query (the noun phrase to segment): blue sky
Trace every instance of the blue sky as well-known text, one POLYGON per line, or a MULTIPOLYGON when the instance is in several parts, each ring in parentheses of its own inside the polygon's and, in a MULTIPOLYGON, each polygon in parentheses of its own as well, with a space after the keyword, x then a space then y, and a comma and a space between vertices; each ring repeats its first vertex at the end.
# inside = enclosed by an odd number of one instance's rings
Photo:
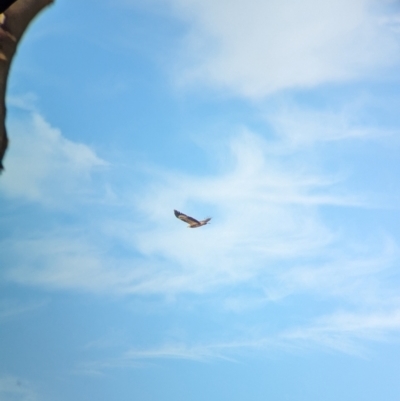
POLYGON ((89 0, 84 2, 59 0, 36 19, 21 43, 12 67, 7 96, 10 145, 0 183, 0 395, 1 401, 172 400, 329 400, 399 400, 400 386, 398 373, 400 322, 400 189, 399 184, 400 167, 400 2, 393 0, 318 1, 270 0, 89 0), (192 231, 173 216, 173 208, 200 219, 212 216, 211 224, 192 231))

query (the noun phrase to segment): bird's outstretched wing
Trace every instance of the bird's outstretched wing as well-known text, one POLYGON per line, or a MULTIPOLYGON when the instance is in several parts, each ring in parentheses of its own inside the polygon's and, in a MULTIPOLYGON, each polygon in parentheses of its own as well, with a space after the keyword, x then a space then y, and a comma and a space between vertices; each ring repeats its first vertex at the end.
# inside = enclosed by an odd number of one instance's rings
POLYGON ((190 225, 199 225, 200 223, 199 221, 178 211, 176 210, 174 210, 174 213, 177 218, 189 224, 190 225))

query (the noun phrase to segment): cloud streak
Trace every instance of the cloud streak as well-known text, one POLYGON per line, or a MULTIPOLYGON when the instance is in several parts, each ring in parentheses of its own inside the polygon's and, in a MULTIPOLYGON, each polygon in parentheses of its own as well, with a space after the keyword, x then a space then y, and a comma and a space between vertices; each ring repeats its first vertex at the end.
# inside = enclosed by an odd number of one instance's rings
POLYGON ((375 266, 388 266, 390 257, 395 258, 395 245, 375 245, 370 252, 352 249, 341 237, 324 222, 319 207, 355 208, 364 203, 352 195, 334 194, 335 180, 282 165, 271 154, 267 143, 257 135, 246 132, 230 141, 228 169, 213 175, 198 177, 175 172, 157 171, 142 192, 133 196, 125 191, 120 200, 133 220, 128 222, 115 218, 114 207, 101 209, 101 218, 78 223, 85 226, 85 230, 73 226, 61 232, 53 227, 27 238, 15 238, 3 241, 2 248, 15 265, 5 273, 8 280, 31 285, 126 294, 170 294, 211 292, 224 286, 257 285, 270 282, 264 289, 266 296, 273 300, 300 291, 319 291, 324 288, 332 294, 351 285, 347 283, 380 273, 375 266), (214 217, 211 225, 201 229, 188 231, 172 214, 174 208, 199 216, 211 210, 214 217), (357 269, 368 258, 372 269, 357 269), (125 248, 124 255, 114 251, 115 246, 125 248))
POLYGON ((221 87, 250 98, 260 98, 282 89, 312 87, 321 84, 359 79, 374 73, 380 68, 393 66, 399 62, 399 39, 395 28, 399 26, 396 5, 372 0, 357 0, 350 3, 344 0, 330 1, 307 0, 300 3, 292 0, 279 1, 243 0, 214 2, 210 0, 168 0, 174 13, 188 23, 189 31, 185 44, 185 51, 193 56, 178 67, 180 80, 185 83, 204 82, 221 87))
POLYGON ((99 374, 108 369, 140 367, 144 362, 171 358, 202 362, 213 360, 235 361, 241 355, 267 353, 277 349, 292 351, 316 347, 359 355, 365 355, 364 345, 371 341, 387 341, 400 330, 396 308, 396 287, 391 293, 386 277, 398 259, 398 249, 395 241, 389 237, 376 241, 360 244, 330 229, 319 212, 320 207, 359 208, 362 203, 354 196, 335 195, 334 187, 337 180, 280 165, 273 157, 267 143, 256 135, 246 132, 229 142, 230 155, 225 170, 215 175, 197 176, 165 171, 153 171, 152 183, 133 197, 127 191, 118 202, 130 206, 129 213, 137 219, 128 223, 105 214, 100 221, 85 223, 85 232, 75 229, 34 234, 30 239, 13 239, 2 243, 2 256, 13 261, 14 265, 6 271, 3 277, 12 282, 46 288, 132 295, 196 296, 206 293, 212 295, 225 288, 242 289, 239 297, 223 296, 220 307, 227 313, 239 314, 263 310, 271 302, 276 304, 289 297, 314 297, 327 302, 338 300, 348 312, 338 312, 312 320, 299 326, 290 321, 283 330, 221 342, 205 341, 197 344, 171 343, 149 348, 131 348, 118 357, 84 363, 76 369, 78 373, 99 374), (187 230, 183 224, 173 217, 173 207, 201 216, 202 211, 211 209, 215 212, 213 224, 200 230, 187 230), (114 252, 112 243, 128 250, 123 255, 114 252))
POLYGON ((46 305, 46 301, 36 302, 31 302, 23 303, 8 299, 0 300, 0 322, 4 320, 24 314, 41 308, 46 305))
POLYGON ((164 360, 176 359, 199 363, 208 363, 214 361, 223 361, 235 363, 244 357, 259 358, 274 354, 277 350, 288 353, 297 353, 312 349, 321 349, 327 352, 336 351, 346 354, 364 358, 369 356, 368 345, 372 342, 389 342, 394 341, 400 331, 400 312, 398 308, 384 310, 378 310, 367 312, 336 312, 330 315, 320 317, 308 324, 273 333, 227 341, 190 343, 180 342, 171 342, 158 346, 143 348, 131 348, 117 356, 110 359, 82 362, 76 372, 83 374, 103 374, 105 370, 120 368, 142 368, 151 363, 160 363, 164 360))
POLYGON ((290 342, 297 343, 303 347, 320 346, 337 350, 346 353, 360 355, 364 355, 366 351, 366 343, 369 341, 392 341, 398 334, 400 330, 400 309, 374 311, 367 313, 336 312, 332 315, 319 318, 313 325, 291 330, 282 334, 282 338, 290 342))
POLYGON ((0 378, 0 398, 5 401, 12 401, 16 400, 21 401, 35 401, 39 399, 36 392, 30 383, 12 376, 4 376, 0 378))
MULTIPOLYGON (((109 183, 116 198, 113 202, 88 204, 85 196, 77 197, 78 213, 67 211, 65 224, 60 228, 44 221, 33 228, 14 233, 0 243, 0 253, 6 267, 2 272, 3 281, 41 288, 138 297, 155 295, 170 299, 181 297, 192 300, 205 295, 212 296, 234 289, 241 296, 221 295, 217 305, 226 313, 244 314, 262 311, 271 304, 283 304, 283 300, 298 297, 338 303, 351 312, 335 313, 322 318, 304 317, 301 324, 291 322, 274 332, 260 328, 261 335, 244 336, 237 340, 217 342, 207 339, 198 344, 168 343, 146 349, 130 348, 120 358, 86 364, 81 371, 95 373, 113 367, 127 367, 151 360, 172 358, 205 361, 213 359, 235 360, 237 354, 277 348, 285 349, 320 346, 352 353, 362 352, 356 346, 357 340, 386 339, 386 334, 398 332, 398 325, 389 326, 390 315, 396 320, 396 282, 391 286, 387 278, 398 260, 397 242, 388 234, 352 235, 345 231, 352 210, 368 213, 369 199, 349 192, 338 174, 325 175, 302 153, 310 143, 319 143, 316 132, 321 131, 322 141, 337 141, 353 137, 365 138, 369 135, 353 135, 353 127, 346 112, 332 132, 325 121, 336 121, 332 116, 299 112, 288 121, 285 110, 271 122, 275 138, 267 141, 247 128, 220 143, 220 153, 213 155, 221 164, 212 173, 196 175, 154 167, 135 172, 146 184, 133 192, 129 184, 117 188, 109 183), (212 224, 197 230, 188 230, 173 214, 173 208, 200 218, 212 214, 212 224), (339 213, 341 225, 332 226, 324 213, 326 207, 339 213), (287 150, 287 142, 296 142, 284 158, 281 149, 287 150)), ((95 170, 106 165, 89 146, 68 141, 61 133, 48 125, 39 115, 30 122, 37 130, 33 137, 39 140, 43 171, 30 175, 31 183, 17 191, 19 183, 11 183, 6 196, 18 196, 47 205, 49 195, 53 205, 58 206, 74 198, 55 181, 57 175, 74 182, 74 194, 83 194, 95 170)), ((16 141, 16 154, 26 150, 27 143, 16 141)))
POLYGON ((72 142, 63 136, 59 129, 52 127, 38 112, 33 112, 24 120, 11 120, 9 130, 12 137, 12 145, 7 156, 7 172, 2 179, 1 192, 8 197, 20 198, 45 204, 60 204, 61 199, 67 195, 71 200, 73 194, 77 195, 77 190, 82 194, 86 193, 84 189, 90 181, 92 174, 107 165, 105 161, 98 157, 90 147, 84 144, 72 142))

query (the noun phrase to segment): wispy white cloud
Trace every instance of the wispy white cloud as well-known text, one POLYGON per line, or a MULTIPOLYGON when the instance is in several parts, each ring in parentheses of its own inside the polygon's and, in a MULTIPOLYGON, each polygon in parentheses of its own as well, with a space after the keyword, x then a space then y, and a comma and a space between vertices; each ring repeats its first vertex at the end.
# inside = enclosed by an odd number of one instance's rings
MULTIPOLYGON (((277 303, 290 296, 317 297, 326 301, 335 300, 362 311, 350 314, 355 320, 363 318, 363 309, 369 307, 378 322, 386 322, 384 316, 394 309, 396 286, 390 289, 386 277, 398 259, 397 242, 387 234, 353 237, 346 232, 346 213, 355 207, 358 211, 369 205, 368 199, 355 195, 344 186, 338 191, 341 176, 320 174, 319 169, 300 155, 304 146, 295 146, 292 150, 293 158, 289 162, 280 156, 288 142, 300 141, 319 142, 317 131, 321 133, 322 140, 337 140, 352 137, 365 138, 365 134, 353 135, 356 125, 350 124, 348 114, 342 113, 338 123, 333 116, 297 113, 292 119, 285 120, 283 113, 270 121, 277 139, 268 141, 247 129, 223 143, 221 154, 214 155, 223 167, 211 173, 198 175, 158 168, 148 169, 144 172, 147 184, 132 194, 130 187, 112 188, 117 200, 112 206, 104 204, 100 212, 94 207, 88 217, 81 208, 79 223, 56 229, 45 225, 27 235, 16 235, 1 242, 1 254, 7 268, 1 274, 5 280, 43 288, 75 290, 109 294, 178 296, 184 294, 213 294, 224 288, 245 288, 239 295, 231 294, 221 300, 221 309, 236 314, 263 308, 271 302, 277 303), (189 230, 173 216, 173 208, 200 218, 210 214, 213 218, 210 225, 197 230, 189 230), (344 215, 342 229, 331 227, 322 210, 327 207, 340 211, 344 215), (336 126, 332 129, 325 121, 332 121, 336 126)), ((238 353, 280 347, 300 347, 320 344, 347 352, 355 352, 354 338, 362 338, 362 332, 350 332, 344 326, 335 333, 329 317, 315 323, 282 331, 229 342, 204 342, 200 344, 170 343, 147 349, 132 348, 117 359, 90 363, 80 368, 87 373, 96 374, 109 367, 125 367, 160 358, 176 358, 194 360, 208 360, 216 358, 234 359, 238 353)), ((78 193, 84 187, 93 170, 105 164, 89 147, 68 141, 36 115, 30 123, 39 130, 35 135, 42 141, 40 147, 45 163, 41 174, 32 177, 38 196, 31 195, 29 184, 22 188, 24 196, 34 200, 43 198, 52 186, 41 185, 42 177, 54 177, 54 168, 62 178, 74 180, 78 193)), ((366 336, 365 341, 375 338, 380 331, 371 327, 366 336)), ((381 333, 396 332, 397 326, 392 328, 382 323, 381 333)))
POLYGON ((366 345, 368 341, 393 341, 398 335, 400 331, 400 311, 398 308, 391 310, 380 310, 364 313, 339 312, 317 319, 315 323, 307 327, 292 329, 287 332, 282 334, 282 338, 290 342, 297 343, 304 347, 320 346, 338 350, 342 352, 353 354, 364 355, 366 351, 366 345))
MULTIPOLYGON (((388 27, 392 30, 397 33, 400 33, 400 13, 394 11, 391 15, 388 15, 384 17, 380 18, 380 23, 388 27)), ((389 0, 389 3, 395 3, 395 1, 391 2, 389 0)))
POLYGON ((135 360, 170 359, 183 359, 197 361, 205 361, 218 358, 220 359, 231 360, 221 352, 221 348, 227 348, 228 344, 220 345, 205 345, 189 346, 182 344, 169 344, 158 348, 145 350, 135 349, 131 349, 124 354, 123 359, 135 361, 135 360))
POLYGON ((328 352, 335 351, 360 357, 369 357, 368 345, 372 342, 390 342, 395 341, 400 331, 400 312, 398 308, 376 310, 369 312, 338 312, 318 318, 308 324, 285 330, 249 336, 244 338, 233 340, 201 342, 197 343, 179 342, 171 342, 158 346, 143 348, 132 348, 110 359, 99 360, 81 363, 78 372, 86 374, 91 373, 102 374, 105 370, 119 368, 140 368, 151 362, 156 363, 166 359, 178 359, 196 362, 209 362, 217 360, 236 362, 244 356, 263 358, 280 350, 280 352, 295 353, 317 348, 322 349, 328 352))
POLYGON ((13 254, 14 266, 5 273, 8 279, 25 284, 103 292, 141 294, 171 294, 208 292, 224 286, 247 284, 264 287, 265 297, 275 300, 297 292, 327 290, 332 297, 352 286, 353 280, 365 280, 390 266, 388 259, 395 258, 395 246, 376 245, 368 252, 351 248, 339 234, 330 228, 319 213, 320 206, 343 207, 358 207, 364 203, 352 195, 334 194, 335 180, 282 165, 269 153, 268 144, 256 135, 246 132, 229 143, 229 168, 214 175, 196 176, 159 170, 150 180, 150 185, 135 196, 123 195, 126 213, 132 216, 132 221, 126 222, 102 211, 102 218, 85 224, 85 230, 76 229, 50 230, 39 233, 30 238, 17 238, 3 242, 4 256, 13 254), (205 210, 211 211, 214 218, 210 225, 198 230, 189 230, 172 215, 174 207, 200 218, 205 210), (112 244, 118 244, 127 250, 123 255, 114 253, 112 244), (365 269, 365 259, 372 268, 365 269))
POLYGON ((287 152, 295 150, 299 147, 302 147, 319 144, 326 142, 337 142, 345 140, 388 140, 393 141, 398 135, 397 130, 379 127, 375 125, 357 121, 368 107, 363 100, 359 99, 352 104, 347 104, 342 110, 320 110, 320 109, 300 107, 293 104, 287 104, 282 107, 274 107, 264 115, 266 120, 280 140, 280 147, 287 152))
POLYGON ((26 381, 12 376, 2 376, 0 379, 0 397, 2 401, 35 401, 39 399, 37 393, 34 389, 32 385, 26 381))
POLYGON ((124 269, 118 268, 118 262, 106 254, 106 249, 101 249, 88 239, 77 230, 69 231, 64 229, 61 235, 59 230, 53 230, 47 233, 36 233, 35 238, 19 240, 13 239, 2 243, 3 254, 6 259, 8 252, 14 255, 19 255, 14 259, 15 267, 6 274, 6 279, 30 285, 36 285, 44 287, 63 289, 74 289, 97 292, 124 292, 127 285, 137 273, 128 270, 126 264, 124 269))
POLYGON ((49 204, 60 203, 66 196, 70 198, 79 194, 84 194, 91 176, 96 170, 107 165, 105 161, 98 157, 90 147, 82 143, 76 143, 65 138, 59 129, 52 127, 38 112, 32 112, 29 117, 22 120, 10 120, 9 125, 9 131, 11 139, 9 151, 7 153, 7 171, 2 177, 2 184, 0 190, 5 196, 17 197, 49 204))
POLYGON ((6 101, 7 104, 10 108, 10 106, 18 108, 18 109, 30 112, 37 112, 37 106, 36 104, 38 100, 37 94, 30 92, 22 94, 18 95, 8 95, 6 101))
POLYGON ((302 266, 295 266, 276 272, 275 280, 265 286, 265 292, 273 299, 278 299, 282 296, 296 292, 301 293, 306 293, 310 291, 329 297, 343 298, 348 302, 359 305, 379 305, 392 300, 394 295, 386 287, 387 283, 382 277, 385 271, 390 271, 395 265, 399 256, 399 249, 391 238, 384 240, 379 251, 375 249, 359 248, 356 256, 353 249, 343 247, 334 254, 333 260, 328 257, 328 262, 302 266), (387 298, 382 300, 382 294, 386 292, 387 298))
POLYGON ((299 2, 292 0, 281 1, 243 0, 230 1, 192 0, 167 0, 174 12, 188 23, 189 31, 185 44, 185 54, 189 51, 191 58, 178 67, 180 80, 186 82, 208 82, 249 97, 258 98, 282 89, 301 87, 310 87, 320 84, 362 78, 379 68, 392 66, 399 61, 399 38, 396 32, 397 21, 394 17, 396 5, 373 0, 341 1, 326 1, 310 0, 299 2))
MULTIPOLYGON (((249 342, 242 342, 208 343, 189 345, 181 342, 179 343, 168 343, 157 347, 149 348, 132 348, 115 357, 107 359, 92 361, 81 362, 75 371, 80 374, 99 375, 104 374, 105 370, 123 368, 141 368, 146 366, 150 363, 157 363, 163 360, 174 359, 205 363, 217 360, 236 362, 236 356, 245 349, 254 348, 257 343, 249 342)), ((263 343, 267 342, 264 338, 263 343)))
POLYGON ((0 322, 5 319, 21 315, 38 309, 46 305, 46 301, 39 301, 28 302, 22 303, 22 302, 9 299, 0 300, 0 322))

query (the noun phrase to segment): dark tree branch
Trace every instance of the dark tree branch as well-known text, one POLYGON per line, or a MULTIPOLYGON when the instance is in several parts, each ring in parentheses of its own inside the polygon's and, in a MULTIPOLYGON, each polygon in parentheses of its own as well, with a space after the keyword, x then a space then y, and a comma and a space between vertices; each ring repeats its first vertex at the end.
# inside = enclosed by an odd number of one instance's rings
POLYGON ((16 0, 0 0, 0 13, 2 13, 10 7, 16 0))
POLYGON ((8 139, 5 124, 6 109, 5 102, 5 98, 8 74, 12 60, 19 42, 28 25, 39 12, 55 0, 0 0, 0 10, 4 10, 4 14, 1 14, 0 25, 0 172, 3 168, 2 161, 8 145, 8 139))

